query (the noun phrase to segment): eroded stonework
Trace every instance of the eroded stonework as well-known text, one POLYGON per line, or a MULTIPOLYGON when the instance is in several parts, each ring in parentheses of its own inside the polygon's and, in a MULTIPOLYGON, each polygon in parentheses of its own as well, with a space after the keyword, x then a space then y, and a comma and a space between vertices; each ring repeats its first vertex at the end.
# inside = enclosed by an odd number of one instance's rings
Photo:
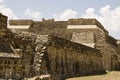
POLYGON ((90 32, 86 32, 80 33, 73 32, 71 41, 79 43, 87 46, 95 48, 95 41, 94 34, 90 32))
POLYGON ((120 68, 120 57, 119 53, 120 53, 119 43, 116 42, 117 40, 110 36, 107 30, 105 30, 103 26, 95 19, 71 19, 67 21, 54 21, 54 19, 48 20, 43 19, 43 21, 21 20, 10 20, 10 26, 22 27, 25 25, 29 25, 29 28, 24 28, 7 29, 7 17, 0 14, 0 67, 0 78, 3 79, 15 79, 13 80, 32 79, 37 80, 45 78, 47 80, 63 80, 70 77, 81 76, 92 75, 101 74, 105 73, 105 70, 119 70, 120 68))

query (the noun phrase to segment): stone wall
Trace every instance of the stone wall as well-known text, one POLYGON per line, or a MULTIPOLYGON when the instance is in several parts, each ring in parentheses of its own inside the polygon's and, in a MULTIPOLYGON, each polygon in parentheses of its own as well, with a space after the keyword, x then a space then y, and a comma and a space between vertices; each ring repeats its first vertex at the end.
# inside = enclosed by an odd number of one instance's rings
POLYGON ((0 79, 5 80, 9 79, 20 80, 24 79, 26 77, 32 77, 33 73, 33 70, 31 69, 33 69, 31 65, 21 65, 21 59, 17 58, 12 58, 8 59, 10 58, 4 59, 6 58, 2 58, 0 59, 2 62, 0 65, 0 79))
POLYGON ((99 23, 96 19, 87 19, 82 18, 78 19, 69 19, 68 21, 69 25, 96 25, 97 26, 104 31, 106 32, 104 33, 108 33, 106 29, 105 31, 105 28, 101 25, 100 21, 99 23))
POLYGON ((32 26, 31 24, 31 28, 30 26, 29 31, 36 33, 38 33, 42 35, 48 35, 54 33, 52 34, 56 34, 64 32, 66 33, 65 29, 66 31, 67 22, 65 21, 54 21, 56 22, 52 21, 42 21, 38 22, 34 22, 32 26))
POLYGON ((33 21, 31 20, 9 20, 9 25, 32 25, 33 23, 33 21))
POLYGON ((21 55, 22 60, 22 64, 25 65, 32 65, 33 61, 34 54, 33 51, 34 53, 35 44, 35 40, 36 36, 33 34, 23 33, 19 32, 21 33, 14 33, 13 38, 12 36, 14 44, 13 45, 15 49, 21 49, 22 50, 20 55, 21 55))
POLYGON ((101 56, 102 58, 100 51, 83 45, 69 41, 69 40, 62 39, 57 37, 53 37, 52 36, 51 41, 50 45, 47 47, 47 51, 46 53, 48 57, 47 60, 48 58, 47 64, 48 62, 49 66, 47 66, 49 71, 47 72, 49 72, 55 77, 56 75, 56 77, 58 76, 62 78, 59 80, 63 80, 61 79, 67 77, 79 76, 88 75, 97 74, 101 74, 105 72, 103 68, 102 60, 101 56))
MULTIPOLYGON (((104 51, 106 50, 104 50, 105 48, 112 49, 107 46, 104 45, 107 44, 105 45, 109 44, 111 46, 115 46, 113 47, 116 51, 116 40, 108 35, 108 33, 104 28, 97 20, 93 19, 71 19, 67 21, 59 21, 49 20, 45 20, 37 22, 34 22, 29 29, 30 32, 42 35, 52 35, 50 34, 57 36, 58 36, 64 39, 70 40, 75 42, 79 42, 79 43, 84 41, 84 45, 91 46, 95 48, 100 50, 103 56, 103 61, 104 65, 107 65, 109 64, 109 66, 103 66, 106 68, 104 69, 109 69, 110 71, 111 65, 112 67, 110 60, 111 62, 111 58, 107 56, 110 56, 110 54, 114 54, 111 50, 111 52, 104 51), (68 24, 69 25, 96 25, 96 27, 97 27, 99 28, 81 29, 67 29, 68 24), (79 34, 86 33, 85 35, 91 35, 88 32, 92 33, 94 35, 94 39, 92 35, 92 37, 87 36, 87 38, 83 38, 83 36, 80 37, 82 38, 77 38, 77 37, 81 35, 77 35, 74 33, 81 33, 79 34), (88 43, 90 39, 91 41, 92 39, 92 43, 88 43), (78 39, 73 38, 73 36, 75 37, 78 39), (78 41, 75 41, 76 40, 78 41)), ((116 52, 117 54, 117 51, 116 52)))
POLYGON ((21 59, 20 57, 16 52, 13 47, 13 43, 14 43, 12 39, 12 34, 7 28, 7 17, 2 15, 1 13, 0 16, 0 79, 8 79, 13 78, 17 80, 22 78, 21 73, 18 72, 22 71, 23 67, 21 65, 21 59))
MULTIPOLYGON (((45 51, 46 47, 45 45, 44 47, 45 44, 48 40, 48 35, 39 35, 32 33, 22 31, 24 32, 22 32, 18 30, 17 31, 13 31, 14 33, 14 38, 13 36, 14 44, 15 44, 14 47, 15 48, 21 49, 22 50, 21 57, 21 59, 22 57, 21 62, 22 60, 21 65, 26 66, 28 66, 24 68, 24 73, 25 71, 24 76, 25 74, 24 78, 34 77, 35 76, 39 76, 43 74, 43 75, 46 74, 47 70, 47 66, 45 65, 49 65, 45 63, 49 60, 45 57, 45 54, 44 54, 46 50, 45 51)), ((23 74, 23 72, 20 73, 23 74)))
POLYGON ((25 36, 21 36, 17 34, 12 34, 11 36, 11 33, 6 29, 8 31, 4 31, 4 32, 6 35, 1 37, 0 40, 0 50, 1 48, 0 52, 1 50, 0 55, 0 79, 11 79, 20 80, 24 78, 25 77, 32 77, 34 73, 35 72, 31 70, 33 69, 32 65, 33 67, 32 62, 32 58, 33 56, 32 51, 35 49, 32 47, 35 47, 31 44, 33 44, 31 40, 31 38, 25 36))
POLYGON ((117 56, 119 56, 117 47, 114 46, 106 43, 105 45, 104 43, 104 49, 100 50, 104 52, 103 56, 105 57, 103 57, 104 63, 104 67, 109 70, 118 70, 119 68, 118 64, 119 60, 119 57, 117 56), (114 62, 114 63, 113 64, 113 62, 114 62))
POLYGON ((41 34, 47 34, 50 33, 48 34, 52 33, 65 32, 66 33, 67 26, 70 25, 96 25, 101 29, 107 34, 108 34, 107 30, 105 30, 103 26, 100 24, 102 23, 100 23, 95 19, 83 19, 79 18, 81 19, 71 19, 67 21, 60 21, 48 20, 38 21, 33 23, 33 25, 30 25, 32 26, 28 29, 33 32, 34 31, 39 32, 41 34))
MULTIPOLYGON (((109 70, 114 70, 119 69, 118 63, 120 58, 118 57, 119 55, 118 53, 120 52, 118 49, 119 45, 116 44, 116 40, 110 36, 109 35, 107 31, 104 28, 97 20, 93 19, 71 19, 67 21, 62 21, 46 20, 34 22, 29 29, 29 31, 27 32, 38 34, 41 36, 36 36, 40 39, 37 39, 33 44, 35 43, 35 45, 31 45, 31 43, 27 42, 27 39, 29 42, 29 38, 26 38, 25 43, 24 40, 25 39, 24 37, 25 35, 21 38, 18 40, 23 40, 19 45, 17 44, 19 41, 17 42, 18 39, 15 40, 16 42, 16 46, 20 46, 18 47, 24 49, 27 51, 29 48, 29 46, 31 46, 30 49, 32 52, 33 49, 37 49, 33 51, 35 55, 34 58, 31 58, 34 63, 33 64, 37 66, 37 69, 35 66, 34 69, 35 69, 39 72, 43 74, 49 73, 54 75, 55 76, 65 76, 61 74, 63 74, 70 76, 85 75, 92 74, 96 74, 103 70, 102 64, 103 63, 104 69, 109 70), (96 25, 97 28, 81 29, 67 29, 68 24, 69 25, 90 25, 96 25), (42 36, 40 35, 54 35, 59 37, 54 37, 50 40, 52 40, 49 45, 47 45, 40 42, 43 42, 42 38, 45 39, 44 36, 40 37, 42 36), (85 44, 91 43, 95 43, 94 49, 92 48, 87 47, 83 45, 76 43, 75 42, 81 42, 85 44), (77 73, 77 71, 81 71, 81 69, 84 71, 80 72, 81 74, 77 73), (97 53, 101 53, 99 54, 103 56, 101 57, 97 54, 97 53), (89 66, 91 65, 93 67, 88 67, 89 64, 89 66), (38 66, 42 66, 39 68, 38 70, 38 66), (27 49, 26 49, 26 45, 28 46, 27 49), (102 57, 102 60, 104 62, 101 62, 101 60, 102 57), (73 41, 75 41, 74 42, 70 42, 73 41), (25 47, 23 47, 24 44, 25 47), (34 48, 31 47, 34 46, 34 48), (35 48, 40 48, 38 49, 35 48), (78 64, 80 65, 75 65, 78 64), (80 67, 79 69, 77 68, 80 67), (22 43, 22 47, 21 46, 22 43), (41 56, 42 54, 42 58, 41 56)), ((33 54, 31 52, 27 52, 29 53, 23 56, 28 55, 28 57, 32 57, 28 54, 30 53, 33 54)), ((17 25, 17 23, 14 24, 17 25)))
POLYGON ((94 34, 90 32, 83 32, 79 33, 73 32, 71 41, 79 43, 87 46, 95 48, 95 43, 94 34))
MULTIPOLYGON (((21 66, 20 63, 21 62, 20 58, 11 58, 13 57, 9 58, 0 57, 0 79, 9 79, 14 77, 14 79, 18 77, 15 77, 17 76, 17 72, 15 71, 18 67, 18 65, 21 66), (16 73, 16 76, 15 75, 16 73)), ((18 76, 20 77, 19 74, 18 76)))
POLYGON ((117 46, 117 40, 114 38, 108 35, 106 35, 106 41, 107 43, 112 45, 117 46))
POLYGON ((44 35, 48 34, 47 35, 51 34, 56 35, 58 35, 60 37, 65 38, 69 40, 71 40, 73 32, 78 32, 78 33, 82 31, 83 33, 86 32, 90 31, 91 32, 95 34, 95 41, 100 44, 105 42, 101 41, 104 39, 105 39, 105 35, 103 34, 108 34, 108 33, 104 28, 97 20, 93 19, 72 19, 74 20, 64 21, 46 21, 34 22, 34 23, 29 29, 29 31, 39 34, 44 35), (102 30, 96 29, 74 29, 70 30, 70 28, 68 31, 67 26, 70 25, 75 25, 73 24, 78 25, 76 24, 81 25, 99 25, 96 27, 98 27, 102 30), (103 39, 100 39, 99 37, 102 32, 103 36, 103 39), (98 30, 98 34, 97 32, 98 30))
POLYGON ((7 27, 7 17, 3 15, 0 13, 0 29, 3 30, 1 29, 6 29, 7 27))
POLYGON ((117 45, 120 50, 120 40, 117 40, 117 45))
MULTIPOLYGON (((71 33, 75 33, 73 32, 80 33, 85 33, 90 32, 94 34, 94 38, 95 48, 100 50, 102 54, 103 57, 101 58, 103 58, 104 68, 108 70, 112 70, 113 68, 113 67, 111 67, 116 65, 112 64, 111 66, 111 61, 112 61, 111 56, 115 54, 118 54, 119 52, 116 45, 116 40, 115 39, 111 37, 103 31, 98 29, 68 29, 70 30, 66 32, 71 33), (108 51, 104 50, 106 49, 110 51, 108 51), (110 46, 105 46, 108 45, 110 46)), ((114 69, 115 71, 115 67, 114 68, 114 69)), ((68 34, 67 36, 69 36, 68 34)), ((81 38, 80 39, 81 41, 81 38)), ((117 70, 117 67, 116 68, 117 70)))

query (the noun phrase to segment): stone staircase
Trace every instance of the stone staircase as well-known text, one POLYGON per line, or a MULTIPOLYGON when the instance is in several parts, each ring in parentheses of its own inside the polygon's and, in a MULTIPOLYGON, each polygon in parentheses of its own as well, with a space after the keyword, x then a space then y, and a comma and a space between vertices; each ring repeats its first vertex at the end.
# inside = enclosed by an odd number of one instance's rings
POLYGON ((16 30, 12 30, 12 32, 15 32, 13 33, 18 34, 16 35, 22 37, 22 39, 27 39, 28 40, 29 39, 34 42, 35 47, 34 45, 33 55, 34 53, 33 64, 35 73, 34 76, 38 76, 41 80, 44 76, 44 78, 47 77, 42 75, 48 75, 46 65, 45 54, 46 56, 46 48, 47 48, 45 44, 48 42, 48 35, 39 35, 32 33, 22 31, 22 32, 17 30, 16 32, 16 30))
POLYGON ((41 75, 41 68, 43 60, 44 54, 45 56, 45 51, 46 47, 40 44, 38 44, 42 46, 40 47, 36 46, 35 50, 34 59, 34 64, 35 72, 37 75, 41 75))
POLYGON ((34 59, 34 63, 33 61, 34 65, 33 63, 35 71, 35 72, 38 77, 36 77, 41 79, 39 80, 45 80, 43 79, 49 80, 50 78, 50 76, 47 72, 46 63, 47 65, 46 61, 45 56, 46 58, 46 48, 47 48, 45 44, 48 42, 48 36, 46 35, 37 35, 36 39, 36 43, 34 44, 36 44, 35 48, 34 59))

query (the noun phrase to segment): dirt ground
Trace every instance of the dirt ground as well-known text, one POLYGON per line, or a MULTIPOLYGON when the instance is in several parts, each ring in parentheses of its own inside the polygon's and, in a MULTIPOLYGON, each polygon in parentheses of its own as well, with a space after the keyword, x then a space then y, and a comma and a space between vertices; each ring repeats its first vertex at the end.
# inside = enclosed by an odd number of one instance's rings
POLYGON ((90 76, 80 77, 73 78, 67 79, 65 80, 120 80, 120 71, 113 71, 111 72, 107 72, 107 74, 101 75, 90 76))

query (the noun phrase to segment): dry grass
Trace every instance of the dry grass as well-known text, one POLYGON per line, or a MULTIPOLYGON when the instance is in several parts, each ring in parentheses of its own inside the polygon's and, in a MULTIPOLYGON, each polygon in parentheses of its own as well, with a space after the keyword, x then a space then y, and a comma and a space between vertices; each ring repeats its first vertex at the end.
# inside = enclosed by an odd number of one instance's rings
POLYGON ((107 74, 101 75, 90 76, 80 77, 67 79, 65 80, 120 80, 120 71, 114 71, 110 72, 107 72, 107 74))

